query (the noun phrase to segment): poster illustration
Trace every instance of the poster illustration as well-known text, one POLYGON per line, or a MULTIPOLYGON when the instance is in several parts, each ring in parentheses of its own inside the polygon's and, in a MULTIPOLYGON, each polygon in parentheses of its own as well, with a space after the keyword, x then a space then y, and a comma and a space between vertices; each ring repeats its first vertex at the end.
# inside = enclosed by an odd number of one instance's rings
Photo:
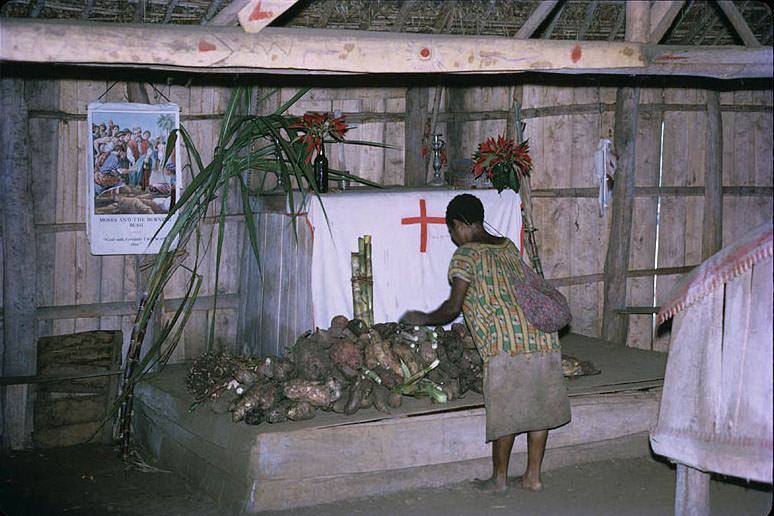
POLYGON ((165 162, 167 142, 171 131, 179 127, 179 106, 173 103, 159 104, 113 103, 93 102, 88 105, 88 125, 90 129, 87 170, 88 200, 87 229, 92 255, 122 254, 156 254, 171 223, 156 234, 181 192, 181 172, 176 165, 179 161, 179 143, 165 162))

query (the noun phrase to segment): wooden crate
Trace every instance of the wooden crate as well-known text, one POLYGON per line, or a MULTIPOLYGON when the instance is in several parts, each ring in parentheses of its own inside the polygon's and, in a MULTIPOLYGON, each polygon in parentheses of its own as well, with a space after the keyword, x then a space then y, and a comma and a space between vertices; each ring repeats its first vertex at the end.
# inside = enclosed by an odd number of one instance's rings
MULTIPOLYGON (((42 382, 38 384, 34 408, 34 429, 33 440, 36 447, 45 448, 67 446, 84 443, 94 434, 116 398, 119 375, 103 375, 57 381, 42 382)), ((66 335, 43 337, 38 340, 38 377, 73 377, 118 369, 122 342, 122 332, 97 330, 66 335)), ((112 438, 112 425, 106 424, 91 442, 110 442, 112 438)))

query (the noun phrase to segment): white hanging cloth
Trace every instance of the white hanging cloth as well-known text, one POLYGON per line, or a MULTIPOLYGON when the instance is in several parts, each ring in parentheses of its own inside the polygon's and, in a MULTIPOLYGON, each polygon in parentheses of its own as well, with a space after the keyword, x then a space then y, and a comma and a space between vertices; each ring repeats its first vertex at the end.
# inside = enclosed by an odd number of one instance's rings
POLYGON ((610 140, 602 138, 599 142, 597 149, 594 154, 594 183, 599 185, 598 205, 599 205, 600 216, 604 216, 609 203, 612 197, 613 178, 617 167, 617 159, 614 153, 610 149, 612 143, 610 140))

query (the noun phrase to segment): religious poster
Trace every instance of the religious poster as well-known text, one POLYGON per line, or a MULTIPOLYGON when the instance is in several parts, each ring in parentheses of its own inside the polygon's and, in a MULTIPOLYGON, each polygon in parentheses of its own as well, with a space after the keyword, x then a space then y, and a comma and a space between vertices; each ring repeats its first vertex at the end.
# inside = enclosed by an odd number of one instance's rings
POLYGON ((88 123, 90 131, 87 166, 87 231, 93 255, 121 254, 155 254, 160 247, 171 221, 159 230, 181 192, 181 172, 177 165, 179 161, 179 144, 165 161, 169 133, 179 127, 179 106, 173 103, 159 104, 113 103, 93 102, 88 105, 88 123))

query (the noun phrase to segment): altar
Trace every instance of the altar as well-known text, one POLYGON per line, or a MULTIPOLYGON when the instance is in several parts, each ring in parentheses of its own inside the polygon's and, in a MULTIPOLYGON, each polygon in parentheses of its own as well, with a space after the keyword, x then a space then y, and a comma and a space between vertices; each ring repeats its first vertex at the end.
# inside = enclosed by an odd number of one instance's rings
POLYGON ((301 334, 316 327, 327 328, 334 315, 353 317, 351 253, 358 251, 358 237, 372 235, 373 302, 374 323, 396 321, 408 309, 433 310, 448 297, 447 267, 455 247, 449 236, 445 221, 446 206, 454 196, 464 193, 474 194, 482 201, 485 211, 485 225, 491 233, 507 236, 521 249, 523 237, 520 196, 511 190, 480 189, 466 190, 441 187, 437 188, 360 188, 323 194, 319 198, 309 193, 305 203, 290 208, 282 195, 262 198, 256 207, 256 225, 260 232, 261 267, 256 266, 249 250, 245 254, 245 280, 239 341, 244 345, 242 351, 257 355, 280 354, 301 334))

